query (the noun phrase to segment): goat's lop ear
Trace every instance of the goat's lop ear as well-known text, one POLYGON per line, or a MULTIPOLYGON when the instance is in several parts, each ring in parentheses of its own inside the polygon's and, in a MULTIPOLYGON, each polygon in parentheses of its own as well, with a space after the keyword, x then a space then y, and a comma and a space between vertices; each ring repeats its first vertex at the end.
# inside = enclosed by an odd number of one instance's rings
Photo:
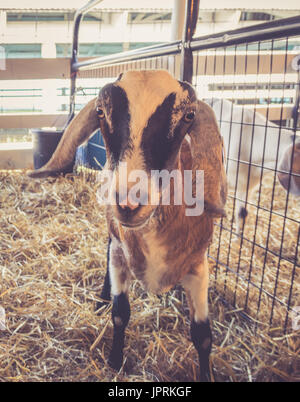
POLYGON ((62 172, 71 164, 74 159, 77 147, 87 140, 91 135, 99 126, 99 121, 96 110, 95 101, 96 103, 96 98, 94 98, 80 111, 67 127, 59 143, 57 148, 49 161, 40 169, 28 172, 28 176, 34 178, 38 178, 52 176, 62 172))
POLYGON ((198 101, 196 116, 190 132, 191 142, 192 159, 193 163, 192 167, 193 171, 200 170, 204 170, 204 207, 207 212, 216 217, 226 216, 224 208, 227 196, 227 183, 225 169, 223 159, 223 141, 221 136, 219 130, 215 115, 211 107, 202 101, 198 101))

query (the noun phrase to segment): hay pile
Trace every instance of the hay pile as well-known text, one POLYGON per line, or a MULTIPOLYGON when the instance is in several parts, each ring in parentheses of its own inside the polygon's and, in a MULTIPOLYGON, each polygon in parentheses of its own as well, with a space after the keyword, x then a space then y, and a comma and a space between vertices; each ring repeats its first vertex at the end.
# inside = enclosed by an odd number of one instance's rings
MULTIPOLYGON (((242 238, 236 234, 233 218, 233 198, 229 196, 226 208, 227 218, 222 221, 223 229, 217 227, 214 234, 214 241, 210 249, 210 255, 221 262, 214 266, 217 291, 231 303, 245 309, 248 314, 267 327, 271 324, 271 330, 281 334, 286 326, 288 332, 291 328, 295 312, 287 310, 287 304, 292 308, 300 306, 300 244, 297 245, 300 227, 300 208, 299 199, 287 194, 276 179, 275 181, 274 198, 272 203, 272 196, 274 177, 272 173, 263 177, 260 198, 259 194, 259 187, 249 200, 251 204, 247 206, 248 215, 242 238), (261 287, 264 292, 259 292, 261 287), (260 208, 255 207, 259 204, 260 208), (229 271, 226 266, 230 267, 229 271)), ((231 190, 230 194, 235 195, 231 190)))
MULTIPOLYGON (((106 363, 112 336, 112 328, 109 305, 96 315, 94 311, 105 273, 107 233, 103 209, 97 206, 92 184, 80 176, 36 181, 28 179, 23 172, 0 172, 0 304, 6 311, 6 330, 0 330, 0 380, 8 381, 188 381, 197 379, 198 371, 197 355, 189 338, 189 320, 186 302, 181 303, 181 292, 175 289, 162 298, 145 293, 137 281, 132 284, 130 295, 132 315, 127 331, 124 369, 119 373, 112 371, 106 363)), ((255 335, 253 324, 247 321, 236 311, 224 306, 212 287, 210 294, 210 314, 213 326, 214 343, 212 357, 212 376, 214 381, 253 381, 300 380, 299 355, 299 333, 271 337, 266 330, 260 330, 255 335)))

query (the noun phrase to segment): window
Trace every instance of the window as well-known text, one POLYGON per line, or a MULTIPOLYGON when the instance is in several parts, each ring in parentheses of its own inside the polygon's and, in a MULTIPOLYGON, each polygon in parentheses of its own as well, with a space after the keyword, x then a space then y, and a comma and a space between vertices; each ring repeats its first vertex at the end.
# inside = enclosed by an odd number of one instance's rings
POLYGON ((27 21, 31 22, 42 21, 63 21, 69 17, 71 20, 71 16, 67 13, 8 13, 7 16, 7 21, 10 22, 27 21))
POLYGON ((153 45, 157 45, 164 42, 133 42, 129 44, 129 50, 133 50, 135 49, 151 46, 153 45))
MULTIPOLYGON (((7 22, 29 21, 30 22, 53 21, 72 21, 74 17, 74 13, 70 12, 56 12, 50 13, 52 12, 42 13, 39 12, 35 13, 25 13, 19 12, 21 13, 7 13, 7 22)), ((103 21, 98 15, 89 13, 83 16, 83 21, 103 21)))
POLYGON ((128 14, 128 22, 129 24, 134 23, 146 23, 165 22, 171 22, 171 19, 172 13, 143 13, 133 12, 128 14))
POLYGON ((209 91, 223 91, 227 90, 231 91, 260 90, 282 90, 293 89, 297 86, 296 85, 295 83, 223 83, 221 84, 215 83, 211 84, 208 84, 208 87, 209 91))
MULTIPOLYGON (((79 44, 79 57, 90 57, 103 56, 121 52, 123 51, 123 43, 115 42, 117 43, 99 43, 79 44)), ((56 44, 56 53, 57 57, 71 57, 71 44, 56 44)))
POLYGON ((5 54, 6 58, 40 58, 41 56, 41 44, 2 44, 4 45, 0 45, 5 48, 5 54))
POLYGON ((56 57, 71 57, 71 44, 56 44, 56 57))
POLYGON ((259 12, 252 12, 244 11, 241 14, 241 16, 240 20, 243 21, 267 21, 274 20, 275 18, 275 16, 267 13, 259 12))
POLYGON ((278 97, 274 97, 272 98, 262 98, 256 99, 258 98, 246 99, 238 99, 236 103, 238 105, 259 105, 283 104, 289 104, 293 103, 293 98, 287 97, 282 97, 284 98, 278 97))
POLYGON ((266 51, 278 51, 295 50, 299 50, 300 46, 300 40, 296 38, 289 38, 288 43, 286 39, 282 39, 266 41, 237 45, 239 46, 228 46, 226 49, 227 52, 234 51, 232 52, 241 51, 253 52, 266 51))
POLYGON ((121 52, 123 51, 123 44, 118 42, 114 42, 116 43, 106 43, 84 44, 80 44, 79 47, 79 57, 84 57, 101 56, 108 55, 121 52))

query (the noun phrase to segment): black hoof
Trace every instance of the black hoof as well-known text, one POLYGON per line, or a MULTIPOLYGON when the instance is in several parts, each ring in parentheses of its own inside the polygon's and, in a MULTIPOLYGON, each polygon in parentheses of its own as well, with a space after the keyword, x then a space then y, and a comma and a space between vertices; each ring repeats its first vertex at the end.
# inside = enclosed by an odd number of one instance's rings
POLYGON ((111 352, 108 361, 108 363, 111 368, 117 371, 118 371, 121 369, 123 361, 123 354, 116 354, 111 352))
POLYGON ((211 379, 209 370, 207 371, 203 371, 205 372, 200 371, 200 382, 211 382, 211 379))

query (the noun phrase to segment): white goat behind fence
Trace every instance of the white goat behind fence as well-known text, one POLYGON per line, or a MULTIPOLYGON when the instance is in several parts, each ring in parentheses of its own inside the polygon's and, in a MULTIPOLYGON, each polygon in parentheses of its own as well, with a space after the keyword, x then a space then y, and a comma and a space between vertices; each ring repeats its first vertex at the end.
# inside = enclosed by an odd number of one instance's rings
POLYGON ((204 99, 213 109, 216 115, 224 141, 227 163, 226 169, 229 189, 234 192, 236 199, 235 215, 236 227, 238 234, 241 230, 247 215, 246 202, 250 200, 252 191, 259 183, 263 174, 278 168, 280 160, 282 159, 286 150, 293 142, 293 136, 292 131, 283 128, 269 121, 262 115, 249 108, 238 106, 227 100, 223 99, 204 99))

